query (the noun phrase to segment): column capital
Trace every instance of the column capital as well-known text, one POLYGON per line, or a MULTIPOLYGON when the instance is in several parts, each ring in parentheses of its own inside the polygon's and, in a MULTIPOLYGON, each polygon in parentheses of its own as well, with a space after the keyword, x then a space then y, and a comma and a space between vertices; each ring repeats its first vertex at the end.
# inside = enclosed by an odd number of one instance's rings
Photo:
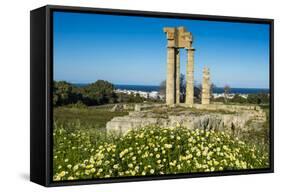
POLYGON ((197 49, 193 48, 184 48, 188 51, 195 51, 197 49))
POLYGON ((173 46, 168 46, 167 44, 167 48, 172 48, 177 49, 177 47, 173 46))

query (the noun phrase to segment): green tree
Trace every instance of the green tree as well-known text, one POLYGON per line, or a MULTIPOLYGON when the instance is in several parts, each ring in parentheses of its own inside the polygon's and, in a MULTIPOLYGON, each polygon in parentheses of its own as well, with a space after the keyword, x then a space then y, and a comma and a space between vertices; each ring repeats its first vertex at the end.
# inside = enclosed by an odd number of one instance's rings
POLYGON ((83 100, 89 105, 98 105, 110 103, 115 103, 117 100, 117 96, 114 91, 114 85, 107 81, 101 80, 99 80, 94 83, 91 84, 84 88, 83 100))
POLYGON ((260 93, 256 94, 249 94, 247 98, 247 102, 249 103, 256 104, 268 104, 269 102, 269 95, 265 93, 260 93))
POLYGON ((261 102, 261 101, 257 94, 249 94, 247 98, 248 103, 255 104, 260 104, 261 102))
POLYGON ((231 102, 238 103, 246 103, 247 101, 248 100, 242 97, 238 94, 235 94, 233 98, 232 97, 231 102))
POLYGON ((55 81, 53 85, 53 103, 55 106, 64 105, 77 102, 77 96, 75 92, 73 90, 73 86, 65 81, 55 81))
POLYGON ((221 97, 214 98, 213 100, 216 102, 221 102, 221 103, 225 102, 225 98, 221 96, 221 97))
POLYGON ((199 84, 196 83, 194 87, 194 99, 196 103, 201 103, 202 91, 202 86, 203 85, 199 84))
POLYGON ((134 102, 138 103, 142 103, 144 100, 144 98, 139 95, 141 94, 137 93, 134 98, 134 102))
POLYGON ((260 99, 261 104, 269 104, 269 95, 266 93, 259 93, 258 96, 260 99))
POLYGON ((184 74, 180 74, 180 102, 185 102, 186 92, 186 81, 185 76, 184 74))

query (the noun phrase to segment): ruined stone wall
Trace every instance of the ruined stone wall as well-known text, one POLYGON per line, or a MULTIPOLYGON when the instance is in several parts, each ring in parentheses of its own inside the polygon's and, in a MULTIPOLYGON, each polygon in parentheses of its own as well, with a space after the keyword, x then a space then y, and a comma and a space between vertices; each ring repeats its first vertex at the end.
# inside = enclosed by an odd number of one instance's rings
MULTIPOLYGON (((195 104, 193 109, 191 108, 187 108, 183 110, 176 113, 173 112, 169 113, 158 113, 154 112, 148 108, 143 111, 139 111, 130 112, 128 116, 118 117, 114 118, 106 124, 107 131, 112 132, 125 133, 130 129, 135 129, 148 126, 169 127, 175 127, 180 126, 185 127, 189 129, 200 129, 209 130, 224 131, 234 135, 238 136, 250 129, 261 129, 263 126, 263 124, 266 120, 266 115, 259 106, 255 106, 217 105, 208 105, 208 107, 203 108, 201 107, 205 105, 195 104), (202 111, 194 111, 194 109, 198 109, 202 111), (228 113, 225 111, 232 112, 234 113, 228 113), (218 111, 220 110, 226 110, 224 111, 218 111), (211 110, 209 111, 204 111, 205 110, 211 110)), ((164 107, 159 105, 157 108, 164 107)), ((167 108, 168 110, 172 108, 167 108)))

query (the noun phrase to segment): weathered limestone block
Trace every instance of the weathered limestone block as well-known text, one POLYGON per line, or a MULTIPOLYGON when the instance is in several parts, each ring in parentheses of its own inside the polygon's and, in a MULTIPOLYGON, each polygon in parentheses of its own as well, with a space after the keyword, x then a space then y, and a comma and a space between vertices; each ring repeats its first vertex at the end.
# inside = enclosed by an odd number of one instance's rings
POLYGON ((160 107, 165 105, 163 104, 135 104, 134 112, 135 111, 140 112, 138 111, 148 110, 155 107, 160 107))
POLYGON ((133 110, 134 109, 134 105, 128 104, 123 104, 123 109, 126 110, 133 110))
POLYGON ((106 124, 106 128, 108 132, 112 132, 125 133, 130 129, 134 129, 144 127, 149 125, 153 125, 157 124, 157 119, 155 118, 149 118, 135 117, 126 116, 122 117, 116 117, 114 118, 106 124))
MULTIPOLYGON (((148 126, 167 127, 175 127, 180 126, 185 127, 188 129, 199 129, 221 131, 227 132, 234 135, 234 136, 238 136, 250 129, 261 129, 266 119, 263 112, 255 109, 245 109, 248 108, 252 108, 249 106, 240 106, 241 107, 237 112, 231 113, 226 113, 217 111, 195 112, 191 109, 187 109, 183 111, 169 113, 164 114, 160 113, 156 113, 150 110, 137 112, 138 111, 130 112, 128 116, 114 118, 106 124, 107 131, 111 132, 126 133, 130 129, 135 129, 148 126)), ((239 106, 236 107, 236 111, 239 106)))
POLYGON ((175 48, 171 47, 168 47, 167 66, 167 71, 166 88, 166 102, 169 106, 170 105, 175 103, 175 88, 176 90, 175 83, 175 71, 176 71, 175 67, 176 63, 175 58, 175 48))
POLYGON ((178 48, 176 51, 176 104, 179 104, 180 102, 180 52, 178 48))
MULTIPOLYGON (((258 106, 254 105, 231 105, 217 104, 213 104, 213 103, 208 105, 194 104, 193 107, 194 109, 207 110, 215 111, 220 110, 230 112, 241 112, 245 111, 258 112, 262 114, 265 114, 262 109, 258 106)), ((181 104, 182 107, 186 106, 183 104, 181 104)))
POLYGON ((141 105, 139 104, 135 104, 135 106, 134 110, 137 111, 141 111, 141 105))
POLYGON ((162 29, 164 30, 163 31, 166 33, 166 37, 168 41, 167 47, 177 47, 177 42, 176 37, 177 39, 177 33, 176 28, 172 27, 166 27, 162 29))
POLYGON ((187 55, 188 55, 186 71, 186 102, 184 102, 188 105, 193 105, 194 101, 194 53, 195 49, 191 48, 192 49, 187 49, 188 53, 187 55))
POLYGON ((191 48, 193 39, 192 38, 192 34, 189 32, 187 32, 185 27, 181 26, 177 28, 177 47, 180 48, 191 48))
POLYGON ((201 101, 203 105, 207 105, 210 104, 210 77, 209 69, 208 68, 204 68, 203 73, 202 89, 202 101, 201 101))
POLYGON ((124 108, 122 104, 115 104, 110 110, 111 112, 122 111, 124 108))

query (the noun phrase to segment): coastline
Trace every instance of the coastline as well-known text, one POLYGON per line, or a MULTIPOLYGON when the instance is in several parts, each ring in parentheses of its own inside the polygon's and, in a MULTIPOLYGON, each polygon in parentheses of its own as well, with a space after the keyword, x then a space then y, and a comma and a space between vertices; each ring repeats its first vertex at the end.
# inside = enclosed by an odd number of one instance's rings
MULTIPOLYGON (((128 91, 135 92, 159 92, 160 86, 154 85, 129 85, 121 84, 123 85, 118 84, 114 84, 115 89, 118 90, 128 91)), ((229 94, 247 94, 268 93, 271 91, 267 88, 230 88, 229 94)), ((219 94, 224 93, 224 88, 222 87, 216 87, 213 89, 213 93, 215 94, 219 94)), ((83 87, 88 85, 88 83, 71 83, 74 85, 78 87, 83 87)))

